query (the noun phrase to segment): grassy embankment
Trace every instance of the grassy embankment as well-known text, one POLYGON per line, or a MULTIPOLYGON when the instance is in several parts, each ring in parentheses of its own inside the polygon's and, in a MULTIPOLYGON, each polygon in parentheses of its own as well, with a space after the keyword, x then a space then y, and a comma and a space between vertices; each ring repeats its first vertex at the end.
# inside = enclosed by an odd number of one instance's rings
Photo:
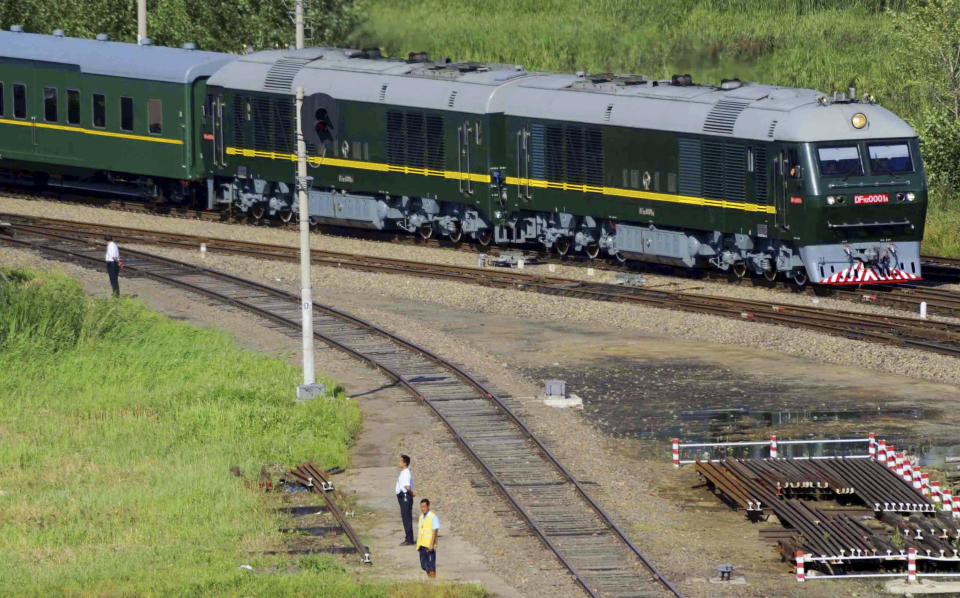
MULTIPOLYGON (((923 108, 906 83, 910 73, 889 17, 882 11, 903 8, 902 0, 667 0, 660 2, 638 2, 634 0, 599 0, 588 2, 562 0, 361 0, 366 21, 358 35, 358 44, 383 45, 391 54, 404 55, 410 51, 425 50, 435 57, 522 64, 529 69, 604 72, 641 72, 653 77, 668 77, 674 73, 692 73, 695 81, 714 84, 724 77, 819 89, 827 93, 854 85, 862 92, 871 91, 885 105, 910 120, 919 116, 923 108)), ((960 199, 956 190, 936 186, 932 189, 924 251, 960 256, 960 199)))
POLYGON ((316 595, 321 587, 325 596, 482 596, 479 589, 448 586, 365 584, 338 558, 320 556, 291 559, 258 555, 259 550, 278 545, 278 516, 263 496, 229 473, 233 465, 256 477, 262 464, 290 464, 310 458, 322 466, 347 465, 347 449, 359 425, 359 408, 338 390, 336 397, 295 405, 291 397, 299 372, 282 361, 243 351, 224 333, 193 328, 157 315, 131 300, 90 300, 74 281, 61 277, 0 270, 0 561, 0 595, 32 596, 77 595, 238 596, 316 595), (254 566, 256 573, 237 568, 244 563, 254 566))

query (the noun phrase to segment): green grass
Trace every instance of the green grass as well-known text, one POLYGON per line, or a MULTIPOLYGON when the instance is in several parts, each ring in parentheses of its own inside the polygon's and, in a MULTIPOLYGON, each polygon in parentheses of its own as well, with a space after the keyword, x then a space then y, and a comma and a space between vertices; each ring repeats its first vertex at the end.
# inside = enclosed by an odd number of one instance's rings
POLYGON ((292 399, 299 372, 282 361, 240 350, 227 335, 171 321, 130 300, 90 300, 74 281, 58 276, 2 271, 0 280, 0 504, 0 595, 35 596, 74 595, 236 596, 317 594, 320 587, 324 596, 410 596, 483 595, 479 588, 361 583, 337 558, 312 557, 296 560, 258 555, 259 551, 278 544, 278 517, 261 494, 248 488, 228 471, 235 465, 255 479, 263 464, 292 464, 309 458, 322 466, 347 465, 349 444, 359 427, 359 408, 338 390, 336 395, 297 406, 292 399), (251 564, 258 573, 237 569, 241 564, 251 564))
POLYGON ((933 185, 930 190, 929 199, 929 207, 923 244, 923 253, 928 254, 955 257, 960 257, 960 193, 953 191, 942 185, 933 185))

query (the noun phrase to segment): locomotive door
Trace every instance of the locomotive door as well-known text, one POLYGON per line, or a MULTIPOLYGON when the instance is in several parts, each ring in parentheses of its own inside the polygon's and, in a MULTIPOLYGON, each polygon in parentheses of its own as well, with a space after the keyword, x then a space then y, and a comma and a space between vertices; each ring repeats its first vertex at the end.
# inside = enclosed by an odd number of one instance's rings
POLYGON ((464 120, 458 129, 458 167, 460 175, 459 188, 461 195, 472 196, 475 191, 472 168, 476 166, 478 161, 477 149, 481 142, 481 129, 479 121, 464 120))
POLYGON ((528 201, 533 198, 530 188, 530 155, 531 133, 528 127, 523 127, 517 131, 516 138, 516 173, 517 181, 516 194, 518 202, 528 201))
POLYGON ((775 223, 777 227, 783 230, 789 230, 788 212, 789 200, 789 191, 787 181, 787 169, 788 169, 786 152, 780 149, 775 160, 774 183, 775 215, 775 223))
POLYGON ((213 100, 212 113, 213 117, 212 160, 214 166, 226 167, 225 155, 224 124, 223 126, 225 106, 222 94, 217 94, 213 100))

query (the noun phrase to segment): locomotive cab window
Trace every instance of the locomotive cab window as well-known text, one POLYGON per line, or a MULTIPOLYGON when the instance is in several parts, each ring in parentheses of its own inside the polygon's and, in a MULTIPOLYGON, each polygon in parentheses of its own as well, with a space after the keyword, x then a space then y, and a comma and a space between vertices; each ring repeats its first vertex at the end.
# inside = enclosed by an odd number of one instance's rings
POLYGON ((79 90, 67 89, 67 120, 68 124, 76 125, 80 123, 80 94, 79 90))
POLYGON ((821 176, 859 176, 863 174, 863 166, 860 157, 859 148, 856 144, 846 146, 822 147, 817 149, 820 172, 821 176))
POLYGON ((47 122, 55 122, 58 120, 57 89, 54 87, 44 87, 44 120, 47 122))
POLYGON ((106 107, 105 96, 101 94, 93 94, 92 98, 93 124, 94 127, 102 128, 106 128, 106 107))
POLYGON ((133 98, 127 97, 121 97, 120 101, 121 105, 121 129, 125 131, 134 131, 134 109, 133 98))
POLYGON ((148 130, 150 134, 158 135, 162 133, 162 104, 161 100, 150 99, 152 100, 148 100, 148 130))
POLYGON ((26 89, 24 84, 15 83, 13 86, 14 117, 18 119, 25 119, 27 112, 26 89))
POLYGON ((868 150, 871 174, 892 174, 914 172, 909 146, 905 143, 899 143, 893 144, 888 143, 884 144, 868 144, 868 150))

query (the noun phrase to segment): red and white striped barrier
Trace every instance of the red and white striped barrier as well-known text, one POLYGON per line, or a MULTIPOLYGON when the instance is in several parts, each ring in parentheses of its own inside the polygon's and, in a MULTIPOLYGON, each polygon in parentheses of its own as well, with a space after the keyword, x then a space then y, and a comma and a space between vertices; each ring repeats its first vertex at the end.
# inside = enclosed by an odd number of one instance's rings
POLYGON ((912 482, 913 487, 918 493, 922 494, 922 472, 918 467, 913 469, 913 473, 912 482))
POLYGON ((796 577, 798 582, 804 582, 805 580, 804 551, 796 551, 795 555, 796 567, 796 577))
POLYGON ((672 438, 672 451, 673 463, 674 467, 679 468, 680 464, 679 449, 679 438, 672 438))
POLYGON ((908 458, 904 457, 902 475, 903 480, 909 484, 912 483, 913 475, 911 460, 908 458))
POLYGON ((904 453, 898 451, 895 455, 895 471, 898 476, 902 477, 903 475, 904 453))
POLYGON ((938 481, 931 482, 931 496, 934 502, 942 502, 942 494, 940 490, 940 485, 938 481))
POLYGON ((875 433, 870 432, 868 436, 869 440, 868 452, 871 459, 876 459, 877 453, 877 448, 876 444, 875 433))
POLYGON ((777 439, 776 435, 770 435, 770 459, 774 459, 778 458, 778 454, 777 439))
POLYGON ((896 469, 896 459, 895 446, 892 444, 887 444, 887 464, 888 468, 895 471, 896 469))
POLYGON ((924 497, 930 497, 931 495, 929 480, 928 474, 924 473, 921 477, 921 492, 924 497))
POLYGON ((886 466, 887 464, 887 449, 885 440, 881 439, 878 443, 877 452, 877 459, 880 464, 886 466))
POLYGON ((916 560, 916 549, 911 546, 908 550, 908 583, 914 583, 917 581, 916 560))
POLYGON ((953 492, 948 488, 942 489, 942 497, 943 503, 942 512, 953 512, 953 503, 951 493, 953 492))

